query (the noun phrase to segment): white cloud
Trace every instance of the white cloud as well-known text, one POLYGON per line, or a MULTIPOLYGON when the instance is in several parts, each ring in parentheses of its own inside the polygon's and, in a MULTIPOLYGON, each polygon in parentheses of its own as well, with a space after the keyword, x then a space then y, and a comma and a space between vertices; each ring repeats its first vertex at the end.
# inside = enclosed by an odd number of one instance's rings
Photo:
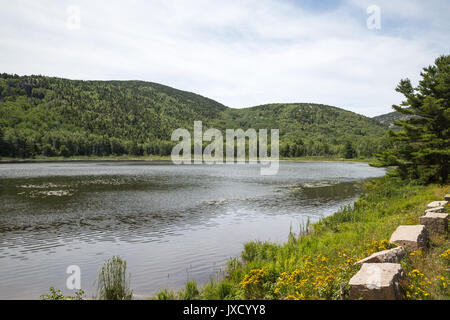
POLYGON ((336 9, 323 12, 313 12, 292 3, 268 0, 250 1, 189 1, 128 1, 6 1, 0 0, 3 9, 0 15, 0 71, 22 74, 41 74, 80 79, 138 79, 157 82, 204 95, 232 107, 242 107, 275 102, 314 102, 338 106, 363 114, 372 115, 389 112, 391 104, 400 102, 401 98, 394 90, 399 79, 406 77, 417 79, 421 68, 432 63, 436 55, 449 52, 448 19, 448 6, 443 2, 436 2, 437 10, 424 3, 416 1, 402 6, 398 2, 380 1, 382 17, 386 17, 381 30, 366 29, 366 3, 347 1, 336 9), (67 15, 66 8, 70 5, 79 5, 81 12, 81 29, 69 30, 66 26, 67 15), (432 19, 432 23, 426 24, 427 19, 432 19))

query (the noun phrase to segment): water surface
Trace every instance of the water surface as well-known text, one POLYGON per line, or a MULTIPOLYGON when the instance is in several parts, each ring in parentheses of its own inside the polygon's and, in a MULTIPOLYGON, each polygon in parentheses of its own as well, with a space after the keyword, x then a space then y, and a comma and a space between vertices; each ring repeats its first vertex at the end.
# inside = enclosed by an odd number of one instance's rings
POLYGON ((374 168, 362 163, 314 162, 281 162, 279 173, 274 176, 261 176, 259 166, 254 164, 214 165, 177 165, 161 162, 83 162, 0 164, 0 299, 36 299, 53 285, 67 294, 73 293, 65 288, 67 266, 74 264, 80 266, 82 287, 90 297, 95 293, 95 281, 98 270, 106 259, 116 254, 126 259, 131 277, 131 286, 136 296, 148 296, 165 287, 180 288, 187 279, 194 279, 201 284, 220 274, 226 260, 239 255, 245 242, 255 240, 281 242, 287 240, 290 228, 296 233, 306 220, 315 221, 334 212, 341 206, 352 202, 359 193, 356 181, 384 175, 384 169, 374 168))

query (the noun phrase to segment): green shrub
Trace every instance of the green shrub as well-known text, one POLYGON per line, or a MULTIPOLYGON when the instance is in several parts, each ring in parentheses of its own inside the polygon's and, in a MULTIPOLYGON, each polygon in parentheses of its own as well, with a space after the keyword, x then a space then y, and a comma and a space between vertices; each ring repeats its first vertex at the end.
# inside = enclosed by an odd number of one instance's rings
POLYGON ((64 296, 61 291, 54 288, 55 287, 50 287, 50 294, 44 294, 40 296, 41 301, 42 300, 83 300, 84 291, 82 290, 81 289, 75 292, 75 296, 64 296))
POLYGON ((174 291, 170 291, 167 289, 163 289, 156 293, 155 300, 175 300, 175 296, 173 292, 174 291))
POLYGON ((229 298, 232 294, 233 290, 233 286, 231 283, 227 282, 222 282, 217 285, 216 290, 218 297, 218 299, 223 300, 229 298))
POLYGON ((202 299, 211 300, 220 300, 231 299, 233 298, 235 289, 232 283, 224 280, 218 282, 218 283, 212 280, 204 286, 201 291, 201 295, 202 299))
POLYGON ((185 289, 186 290, 182 291, 182 299, 185 300, 194 300, 199 299, 199 295, 200 293, 199 291, 196 283, 195 280, 190 281, 186 282, 185 289))

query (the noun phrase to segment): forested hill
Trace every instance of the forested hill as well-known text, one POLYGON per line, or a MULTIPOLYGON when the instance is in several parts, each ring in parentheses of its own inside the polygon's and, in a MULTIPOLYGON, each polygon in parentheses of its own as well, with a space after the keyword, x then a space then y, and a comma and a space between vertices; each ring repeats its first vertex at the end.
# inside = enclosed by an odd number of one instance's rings
POLYGON ((381 138, 387 129, 375 120, 338 108, 314 104, 274 104, 241 109, 229 108, 215 101, 196 94, 179 90, 156 83, 137 81, 82 81, 40 76, 23 76, 0 74, 0 156, 9 157, 55 156, 128 154, 135 155, 169 155, 174 143, 169 141, 172 131, 177 128, 192 128, 194 120, 203 120, 204 127, 229 128, 279 128, 281 140, 280 153, 285 156, 323 155, 370 156, 381 149, 381 138))
POLYGON ((168 141, 173 130, 180 127, 193 127, 193 118, 208 123, 210 119, 215 119, 227 108, 219 103, 195 94, 178 90, 155 83, 136 81, 80 81, 38 76, 18 77, 2 74, 0 78, 0 127, 3 132, 3 142, 2 155, 8 155, 17 157, 30 156, 30 154, 56 155, 61 153, 73 155, 139 154, 140 144, 147 143, 153 149, 150 153, 165 154, 171 149, 171 144, 162 142, 168 141))
POLYGON ((411 118, 411 116, 405 115, 395 111, 389 113, 373 117, 373 118, 382 124, 392 128, 395 126, 393 123, 398 120, 406 120, 410 118, 411 118))

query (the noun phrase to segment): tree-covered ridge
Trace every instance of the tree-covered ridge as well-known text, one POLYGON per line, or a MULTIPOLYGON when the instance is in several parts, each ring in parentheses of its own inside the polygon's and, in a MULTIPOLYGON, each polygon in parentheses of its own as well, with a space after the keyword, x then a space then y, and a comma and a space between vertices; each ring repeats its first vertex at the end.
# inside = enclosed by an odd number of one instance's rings
POLYGON ((345 146, 349 141, 354 149, 353 156, 370 156, 382 149, 381 139, 385 133, 385 128, 373 119, 342 109, 326 105, 307 103, 294 103, 290 104, 271 104, 241 109, 230 109, 228 115, 231 119, 227 124, 237 123, 239 127, 247 128, 251 127, 256 129, 265 128, 279 128, 281 141, 280 152, 283 156, 345 155, 345 146))
POLYGON ((174 89, 160 84, 138 81, 80 81, 38 76, 20 77, 3 74, 0 79, 0 127, 3 134, 2 156, 27 157, 34 154, 52 155, 61 154, 77 155, 139 154, 143 145, 152 153, 166 154, 172 147, 163 141, 169 141, 171 132, 178 127, 192 127, 194 118, 208 123, 211 118, 216 118, 226 107, 214 101, 195 94, 174 89))
POLYGON ((394 111, 389 113, 373 117, 376 120, 382 124, 387 126, 390 128, 397 128, 394 124, 395 121, 402 120, 406 120, 412 117, 411 115, 406 115, 399 113, 401 112, 394 111))
POLYGON ((241 109, 232 109, 208 98, 155 83, 140 81, 82 81, 40 76, 23 76, 0 74, 0 156, 19 157, 29 157, 39 155, 50 156, 130 154, 135 155, 169 155, 174 143, 170 141, 171 132, 178 127, 192 129, 194 120, 203 121, 204 128, 213 127, 221 129, 254 128, 280 129, 281 146, 280 150, 281 156, 312 156, 316 155, 369 156, 380 151, 380 138, 385 134, 385 128, 374 120, 339 108, 315 104, 273 104, 241 109))

